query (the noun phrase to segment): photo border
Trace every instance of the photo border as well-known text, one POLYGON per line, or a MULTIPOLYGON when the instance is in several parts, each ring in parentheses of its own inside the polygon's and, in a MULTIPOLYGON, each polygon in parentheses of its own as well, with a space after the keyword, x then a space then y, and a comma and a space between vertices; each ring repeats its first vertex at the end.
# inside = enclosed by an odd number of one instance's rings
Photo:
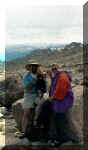
MULTIPOLYGON (((87 121, 88 117, 88 47, 87 43, 85 46, 85 32, 87 32, 84 27, 85 25, 85 9, 88 9, 88 8, 86 8, 88 4, 88 2, 84 4, 83 9, 83 78, 84 82, 82 83, 84 83, 83 92, 83 138, 84 144, 80 145, 76 144, 78 145, 74 144, 76 145, 72 144, 74 145, 64 145, 59 148, 59 150, 75 150, 73 149, 77 150, 75 149, 80 150, 84 150, 82 149, 87 150, 88 148, 88 119, 87 121)), ((4 150, 14 150, 14 146, 16 149, 17 150, 22 150, 22 147, 25 150, 32 150, 32 147, 31 146, 15 145, 9 145, 7 146, 7 145, 1 149, 4 150)), ((42 147, 41 145, 40 150, 49 150, 53 149, 54 150, 54 149, 55 148, 46 147, 42 147)), ((6 136, 5 138, 7 138, 6 136)), ((55 149, 56 150, 56 147, 55 149)))

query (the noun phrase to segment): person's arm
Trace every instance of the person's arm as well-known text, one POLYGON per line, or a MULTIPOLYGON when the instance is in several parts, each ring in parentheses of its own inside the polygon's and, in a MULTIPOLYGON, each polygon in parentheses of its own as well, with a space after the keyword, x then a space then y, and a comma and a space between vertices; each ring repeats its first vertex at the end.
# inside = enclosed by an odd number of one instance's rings
POLYGON ((26 87, 23 88, 26 89, 28 91, 32 88, 34 88, 32 87, 36 84, 31 84, 26 87))
POLYGON ((65 71, 65 72, 67 75, 70 81, 71 83, 72 81, 72 76, 68 73, 70 72, 65 71))
POLYGON ((53 96, 52 96, 47 99, 49 100, 47 101, 52 102, 53 98, 53 96))

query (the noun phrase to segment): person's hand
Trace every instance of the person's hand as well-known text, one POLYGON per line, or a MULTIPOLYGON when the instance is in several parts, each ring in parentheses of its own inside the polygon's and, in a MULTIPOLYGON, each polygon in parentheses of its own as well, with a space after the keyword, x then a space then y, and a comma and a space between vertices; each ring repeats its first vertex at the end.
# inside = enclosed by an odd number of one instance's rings
POLYGON ((38 103, 39 107, 41 103, 41 100, 39 100, 38 103))
POLYGON ((47 100, 50 102, 52 102, 53 98, 54 97, 51 97, 47 100))
POLYGON ((38 79, 36 75, 34 79, 35 79, 36 82, 38 79))
POLYGON ((50 78, 52 78, 52 74, 51 70, 49 70, 48 69, 47 74, 50 78))
POLYGON ((41 91, 40 90, 36 91, 38 92, 39 95, 41 91))

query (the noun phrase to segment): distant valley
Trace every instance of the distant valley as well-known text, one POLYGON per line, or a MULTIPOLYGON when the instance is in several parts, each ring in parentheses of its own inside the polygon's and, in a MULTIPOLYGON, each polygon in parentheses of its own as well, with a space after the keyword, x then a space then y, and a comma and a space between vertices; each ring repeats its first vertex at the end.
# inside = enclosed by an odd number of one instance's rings
POLYGON ((64 48, 65 44, 51 44, 53 43, 49 44, 44 44, 46 43, 42 44, 34 43, 36 44, 25 45, 21 44, 17 45, 7 45, 5 51, 5 61, 9 61, 19 58, 21 58, 29 54, 33 51, 39 49, 43 50, 41 49, 47 49, 47 48, 52 50, 57 49, 59 50, 60 49, 64 48))
MULTIPOLYGON (((34 50, 31 51, 30 54, 28 54, 25 56, 21 58, 17 58, 10 61, 11 62, 6 62, 5 69, 8 72, 12 72, 16 71, 15 72, 19 71, 23 72, 24 70, 25 63, 26 65, 31 59, 34 60, 38 61, 39 62, 45 66, 45 68, 48 68, 50 64, 55 63, 68 65, 74 65, 78 63, 82 63, 83 61, 83 48, 81 43, 71 42, 73 43, 71 43, 67 45, 62 48, 59 49, 59 47, 57 48, 53 47, 55 48, 48 48, 50 47, 46 48, 38 48, 34 50)), ((20 53, 22 52, 18 49, 20 52, 20 53)), ((13 54, 14 56, 14 53, 13 54)))

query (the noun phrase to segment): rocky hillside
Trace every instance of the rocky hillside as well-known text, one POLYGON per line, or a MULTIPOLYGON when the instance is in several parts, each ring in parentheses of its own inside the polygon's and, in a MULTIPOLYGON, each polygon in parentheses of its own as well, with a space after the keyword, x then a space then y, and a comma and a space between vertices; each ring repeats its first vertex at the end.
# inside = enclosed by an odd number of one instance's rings
POLYGON ((78 47, 82 47, 82 44, 80 43, 72 42, 72 43, 65 46, 65 49, 69 49, 78 47))
POLYGON ((28 55, 22 58, 13 60, 14 61, 8 62, 7 62, 5 67, 7 72, 16 72, 20 70, 20 71, 24 71, 24 66, 30 59, 34 59, 36 60, 45 66, 45 68, 48 68, 49 67, 51 63, 55 62, 59 64, 65 64, 65 66, 79 64, 77 63, 82 63, 83 59, 82 61, 83 54, 83 50, 82 46, 72 43, 67 47, 70 47, 70 49, 66 47, 63 49, 59 51, 57 49, 53 51, 50 48, 46 49, 37 49, 33 51, 28 55), (71 46, 71 45, 76 45, 72 47, 71 46))

